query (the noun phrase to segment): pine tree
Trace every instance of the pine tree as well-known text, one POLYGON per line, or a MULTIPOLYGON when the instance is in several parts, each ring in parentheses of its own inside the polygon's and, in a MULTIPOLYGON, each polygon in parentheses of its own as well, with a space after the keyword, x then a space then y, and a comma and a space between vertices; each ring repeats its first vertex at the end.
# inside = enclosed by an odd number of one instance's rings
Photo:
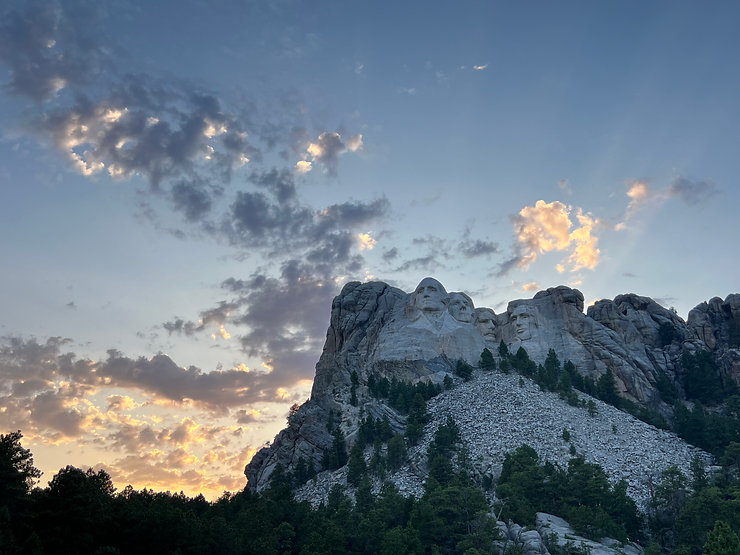
POLYGON ((491 352, 488 348, 484 348, 481 354, 478 366, 481 369, 488 370, 492 370, 496 368, 496 362, 491 352))
POLYGON ((719 520, 715 523, 714 529, 708 533, 707 540, 704 546, 704 555, 736 555, 740 554, 740 539, 727 522, 719 520))
POLYGON ((504 359, 508 357, 510 353, 508 347, 504 341, 503 342, 503 338, 500 342, 498 349, 499 355, 502 359, 504 359))
POLYGON ((388 442, 387 457, 387 464, 388 470, 393 471, 391 472, 398 470, 406 459, 407 453, 404 440, 402 434, 395 434, 393 438, 388 442))
POLYGON ((332 443, 332 448, 329 457, 329 470, 335 470, 341 468, 348 462, 348 456, 346 451, 345 436, 340 427, 336 427, 332 435, 333 435, 334 439, 332 443))
POLYGON ((364 458, 363 447, 360 441, 357 441, 352 448, 350 452, 348 467, 347 482, 356 487, 359 486, 360 481, 367 469, 364 458))
POLYGON ((619 407, 621 399, 617 391, 616 380, 611 369, 607 369, 607 372, 598 379, 596 386, 597 397, 603 401, 616 407, 619 407))

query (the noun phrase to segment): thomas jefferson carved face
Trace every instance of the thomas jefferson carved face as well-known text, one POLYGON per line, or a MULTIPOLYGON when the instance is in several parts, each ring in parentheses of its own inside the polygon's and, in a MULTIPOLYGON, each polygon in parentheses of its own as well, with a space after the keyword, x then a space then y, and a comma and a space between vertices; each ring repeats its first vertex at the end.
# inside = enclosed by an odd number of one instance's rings
POLYGON ((445 310, 447 302, 449 298, 447 292, 440 282, 433 278, 425 278, 419 284, 415 290, 415 298, 414 303, 416 308, 424 312, 439 312, 445 310))
POLYGON ((465 294, 455 292, 450 294, 450 299, 448 307, 451 315, 457 320, 461 322, 466 322, 468 323, 472 321, 473 309, 473 304, 471 299, 465 294))
POLYGON ((488 341, 493 341, 495 338, 495 331, 496 321, 494 312, 488 308, 478 308, 474 310, 475 316, 475 325, 481 335, 488 341))
POLYGON ((515 308, 510 317, 510 322, 514 324, 517 338, 523 341, 528 340, 532 338, 532 327, 536 327, 536 322, 533 310, 525 305, 520 305, 515 308))

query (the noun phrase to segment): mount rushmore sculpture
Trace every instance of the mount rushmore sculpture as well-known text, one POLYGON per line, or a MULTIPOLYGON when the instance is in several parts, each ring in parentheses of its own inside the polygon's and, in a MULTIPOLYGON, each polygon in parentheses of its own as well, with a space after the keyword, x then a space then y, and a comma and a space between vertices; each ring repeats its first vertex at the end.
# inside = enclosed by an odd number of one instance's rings
POLYGON ((740 323, 740 294, 729 295, 724 301, 717 297, 692 309, 687 322, 649 298, 631 294, 597 302, 584 313, 584 298, 581 292, 563 285, 538 292, 532 299, 509 301, 506 311, 496 315, 492 308, 475 307, 472 297, 462 292, 450 292, 437 280, 427 276, 410 294, 382 282, 348 282, 333 302, 325 346, 317 365, 311 398, 289 417, 288 425, 269 446, 259 451, 245 469, 251 489, 264 488, 276 463, 290 469, 299 458, 319 461, 322 451, 330 447, 333 439, 326 427, 326 414, 341 414, 339 424, 351 443, 364 413, 375 418, 387 417, 395 429, 402 430, 404 418, 384 403, 367 395, 368 379, 443 382, 460 359, 476 367, 484 348, 496 355, 502 341, 512 353, 523 347, 534 363, 543 364, 551 348, 561 361, 571 360, 580 374, 596 379, 611 370, 620 395, 637 404, 668 414, 670 409, 662 401, 655 385, 662 371, 675 381, 682 351, 713 350, 722 366, 720 370, 737 381, 740 377, 740 349, 729 348, 729 328, 740 323), (672 329, 672 338, 667 343, 660 327, 672 329), (350 404, 350 390, 362 401, 350 404))

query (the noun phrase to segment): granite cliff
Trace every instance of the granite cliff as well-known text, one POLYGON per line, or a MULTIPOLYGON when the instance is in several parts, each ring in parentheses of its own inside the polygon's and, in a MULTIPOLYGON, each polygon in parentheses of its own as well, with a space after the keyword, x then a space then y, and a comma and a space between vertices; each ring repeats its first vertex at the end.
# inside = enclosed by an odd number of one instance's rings
MULTIPOLYGON (((383 379, 440 384, 453 373, 460 359, 476 367, 485 347, 497 356, 501 341, 514 353, 522 346, 535 363, 543 364, 551 348, 561 361, 571 360, 580 375, 596 380, 611 371, 620 397, 671 420, 673 408, 662 399, 657 383, 666 377, 682 396, 682 353, 709 352, 716 359, 721 383, 740 382, 740 294, 703 302, 690 312, 687 321, 647 297, 630 294, 596 302, 584 313, 584 297, 578 290, 561 286, 538 292, 533 299, 511 301, 505 312, 497 315, 489 308, 475 308, 472 299, 464 293, 447 292, 440 282, 426 277, 411 294, 381 282, 349 282, 334 300, 324 349, 317 366, 311 398, 288 417, 288 425, 269 446, 259 451, 245 469, 250 490, 264 489, 278 463, 285 469, 294 470, 300 458, 321 468, 322 453, 332 448, 331 426, 339 426, 350 446, 355 440, 363 417, 386 418, 394 431, 403 431, 407 419, 385 401, 369 394, 368 384, 383 379)), ((669 432, 659 431, 608 405, 599 404, 599 417, 591 422, 583 409, 572 407, 553 393, 543 393, 531 382, 521 389, 512 375, 476 372, 472 381, 441 394, 429 404, 433 418, 424 431, 420 450, 444 417, 451 415, 460 422, 463 437, 475 453, 477 474, 494 473, 505 453, 526 441, 554 461, 569 456, 558 436, 566 426, 578 431, 577 448, 580 454, 604 467, 613 479, 628 478, 631 495, 641 501, 645 480, 674 463, 686 469, 693 449, 669 432), (631 454, 630 445, 639 445, 645 454, 631 454)), ((426 469, 414 463, 414 449, 409 462, 394 479, 409 493, 417 495, 426 469)), ((342 469, 318 481, 327 485, 341 479, 342 469)))

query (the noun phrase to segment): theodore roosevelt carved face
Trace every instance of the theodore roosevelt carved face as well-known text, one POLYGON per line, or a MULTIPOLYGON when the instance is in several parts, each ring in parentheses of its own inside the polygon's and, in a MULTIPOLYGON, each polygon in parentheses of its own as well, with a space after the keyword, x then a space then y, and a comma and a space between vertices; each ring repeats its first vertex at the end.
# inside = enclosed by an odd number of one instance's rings
POLYGON ((524 341, 532 338, 532 328, 536 327, 536 321, 533 309, 530 308, 525 305, 520 305, 515 308, 510 317, 510 322, 514 325, 515 329, 516 337, 520 340, 524 341))
POLYGON ((440 282, 433 278, 425 278, 419 284, 415 290, 415 297, 414 304, 416 308, 426 313, 433 312, 440 312, 445 310, 449 297, 444 287, 440 282))
POLYGON ((454 292, 450 294, 450 300, 448 306, 450 314, 458 321, 468 323, 472 321, 473 311, 473 306, 472 299, 463 293, 454 292))
POLYGON ((495 334, 496 318, 494 312, 488 308, 478 308, 474 310, 476 327, 483 337, 488 341, 493 341, 495 338, 495 334))

